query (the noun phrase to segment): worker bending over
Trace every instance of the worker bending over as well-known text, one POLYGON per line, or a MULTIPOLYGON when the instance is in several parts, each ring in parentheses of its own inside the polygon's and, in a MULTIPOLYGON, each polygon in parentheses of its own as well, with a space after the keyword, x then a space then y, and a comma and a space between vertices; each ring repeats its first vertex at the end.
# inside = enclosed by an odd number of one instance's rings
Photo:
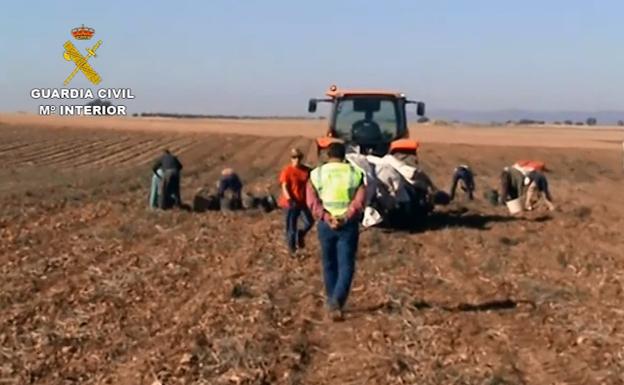
POLYGON ((533 205, 534 197, 538 199, 542 196, 548 208, 551 211, 555 209, 549 189, 547 179, 543 172, 538 170, 545 170, 545 167, 531 168, 516 163, 513 166, 504 168, 500 175, 501 194, 499 196, 500 203, 505 205, 505 201, 524 198, 524 207, 528 210, 533 210, 533 205))
POLYGON ((158 207, 162 209, 167 209, 173 206, 180 208, 182 204, 180 193, 180 185, 181 171, 183 166, 177 157, 171 153, 168 149, 165 149, 162 156, 157 159, 152 166, 152 170, 155 176, 160 179, 160 184, 158 194, 158 207))
POLYGON ((456 190, 459 184, 460 189, 464 191, 467 195, 469 200, 473 200, 474 198, 473 194, 475 189, 474 175, 472 171, 469 166, 465 165, 460 165, 454 169, 451 186, 450 193, 450 198, 452 201, 455 197, 456 190))
POLYGON ((554 211, 555 207, 552 201, 552 197, 549 190, 548 181, 546 177, 542 172, 536 171, 532 171, 528 173, 529 183, 527 189, 526 200, 525 204, 527 210, 531 211, 535 202, 542 198, 549 211, 554 211))
POLYGON ((242 192, 243 184, 240 178, 232 168, 226 168, 222 170, 220 179, 217 183, 217 196, 220 201, 220 205, 221 209, 238 210, 242 208, 242 192))

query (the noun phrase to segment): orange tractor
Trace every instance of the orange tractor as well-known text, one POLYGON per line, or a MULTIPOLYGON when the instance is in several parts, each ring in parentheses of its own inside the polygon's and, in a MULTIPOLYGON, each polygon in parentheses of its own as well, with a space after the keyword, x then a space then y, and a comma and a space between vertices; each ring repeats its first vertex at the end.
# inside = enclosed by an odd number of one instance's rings
POLYGON ((359 153, 380 156, 390 153, 401 152, 415 154, 418 148, 418 141, 409 138, 406 109, 406 104, 415 104, 417 116, 425 116, 425 103, 418 101, 408 100, 404 94, 390 91, 368 90, 357 90, 339 89, 336 85, 332 85, 326 93, 327 99, 310 99, 308 109, 310 113, 316 112, 318 102, 331 103, 332 108, 329 120, 329 128, 325 136, 316 139, 319 160, 324 158, 324 152, 332 141, 342 141, 347 145, 350 152, 354 151, 359 153))

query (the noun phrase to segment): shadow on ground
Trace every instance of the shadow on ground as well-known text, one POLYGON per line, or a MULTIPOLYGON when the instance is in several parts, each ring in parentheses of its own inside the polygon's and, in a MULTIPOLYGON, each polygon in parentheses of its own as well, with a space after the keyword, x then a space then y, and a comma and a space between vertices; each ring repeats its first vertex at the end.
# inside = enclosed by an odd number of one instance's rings
MULTIPOLYGON (((382 227, 388 231, 402 231, 412 233, 417 233, 427 231, 434 231, 449 228, 457 228, 474 229, 484 231, 491 230, 492 224, 522 221, 528 220, 521 217, 516 217, 505 215, 476 213, 465 210, 453 210, 445 212, 435 212, 415 223, 396 223, 391 226, 387 225, 382 227)), ((543 222, 553 219, 547 216, 542 216, 536 221, 543 222)))
POLYGON ((350 313, 355 314, 374 313, 380 311, 386 313, 395 313, 400 311, 402 307, 408 308, 412 310, 432 310, 436 309, 451 312, 463 313, 497 311, 505 311, 514 310, 523 304, 533 308, 537 307, 533 301, 525 300, 514 300, 507 298, 473 303, 461 302, 456 304, 442 303, 435 303, 420 299, 415 299, 408 303, 402 304, 392 301, 388 301, 371 306, 360 308, 356 308, 349 311, 350 313))

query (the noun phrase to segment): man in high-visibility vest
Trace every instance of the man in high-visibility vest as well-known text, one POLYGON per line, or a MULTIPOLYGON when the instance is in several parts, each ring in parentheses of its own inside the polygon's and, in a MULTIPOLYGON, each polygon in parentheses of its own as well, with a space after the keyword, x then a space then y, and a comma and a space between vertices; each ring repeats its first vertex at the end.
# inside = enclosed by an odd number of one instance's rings
POLYGON ((343 309, 350 291, 355 268, 355 262, 359 236, 359 223, 365 202, 365 191, 362 172, 345 161, 345 147, 343 143, 331 143, 327 151, 328 159, 326 163, 312 170, 306 191, 306 202, 314 217, 318 221, 317 228, 319 241, 321 246, 323 273, 329 313, 334 321, 343 320, 343 309))

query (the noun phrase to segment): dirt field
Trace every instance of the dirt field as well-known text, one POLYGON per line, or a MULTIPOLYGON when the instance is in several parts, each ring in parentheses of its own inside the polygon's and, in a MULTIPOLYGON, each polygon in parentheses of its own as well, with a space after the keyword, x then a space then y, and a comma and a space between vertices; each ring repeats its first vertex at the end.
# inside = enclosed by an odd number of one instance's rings
POLYGON ((276 192, 276 174, 293 145, 306 149, 313 162, 314 147, 310 137, 322 130, 323 122, 255 122, 82 119, 59 120, 0 115, 0 277, 0 384, 484 384, 624 384, 624 254, 622 250, 624 221, 622 150, 623 131, 540 128, 414 127, 412 132, 422 140, 421 160, 438 185, 447 189, 453 166, 467 161, 477 172, 478 201, 455 203, 435 214, 417 231, 391 233, 378 228, 363 232, 356 276, 345 323, 324 321, 319 252, 315 230, 309 238, 307 255, 299 260, 289 258, 284 247, 282 213, 226 213, 152 212, 147 207, 151 160, 166 146, 179 154, 184 165, 183 198, 189 203, 198 187, 213 185, 222 166, 236 167, 250 189, 269 187, 276 192), (542 210, 511 219, 502 208, 489 206, 481 196, 503 166, 521 158, 543 159, 554 171, 549 177, 558 211, 550 215, 542 210))

